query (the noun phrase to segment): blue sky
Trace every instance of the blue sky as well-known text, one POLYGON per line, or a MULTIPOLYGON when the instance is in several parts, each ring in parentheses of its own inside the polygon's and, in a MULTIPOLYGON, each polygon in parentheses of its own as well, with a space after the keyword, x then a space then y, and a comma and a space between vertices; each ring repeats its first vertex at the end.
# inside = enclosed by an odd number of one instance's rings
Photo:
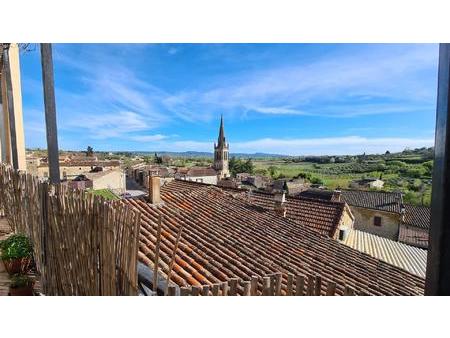
MULTIPOLYGON (((89 145, 98 150, 175 151, 212 151, 212 144, 217 137, 220 114, 224 115, 226 135, 232 152, 254 153, 259 152, 299 155, 308 154, 340 154, 377 153, 433 145, 434 139, 438 52, 438 46, 432 44, 146 44, 53 44, 57 111, 60 149, 84 149, 89 145)), ((39 49, 21 55, 24 120, 27 147, 46 147, 39 49)))

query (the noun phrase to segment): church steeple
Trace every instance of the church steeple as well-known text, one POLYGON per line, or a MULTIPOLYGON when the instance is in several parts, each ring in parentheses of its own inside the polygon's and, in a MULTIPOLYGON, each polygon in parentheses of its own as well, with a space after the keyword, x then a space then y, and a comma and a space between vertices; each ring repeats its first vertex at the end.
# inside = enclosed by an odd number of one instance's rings
POLYGON ((226 144, 225 140, 224 127, 223 120, 223 116, 221 113, 221 119, 219 132, 218 141, 218 146, 224 145, 226 144))
POLYGON ((219 130, 218 143, 214 145, 214 167, 218 173, 219 178, 230 177, 229 168, 229 146, 226 142, 224 128, 223 116, 221 114, 220 126, 219 130))

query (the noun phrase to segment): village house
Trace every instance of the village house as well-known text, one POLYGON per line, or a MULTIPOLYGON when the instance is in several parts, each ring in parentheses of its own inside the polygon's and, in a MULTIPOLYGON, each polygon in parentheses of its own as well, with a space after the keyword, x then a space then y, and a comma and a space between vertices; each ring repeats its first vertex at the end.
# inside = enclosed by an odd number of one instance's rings
POLYGON ((342 190, 340 194, 342 199, 349 205, 355 217, 355 229, 371 233, 376 235, 394 240, 398 240, 400 225, 404 209, 401 193, 351 190, 342 190))
POLYGON ((236 180, 240 181, 241 185, 243 188, 254 189, 259 189, 263 190, 267 188, 271 183, 272 182, 270 178, 265 176, 259 175, 251 175, 247 173, 240 173, 236 175, 236 180))
POLYGON ((178 168, 175 174, 175 178, 180 180, 184 180, 202 183, 217 185, 218 179, 218 174, 214 168, 196 167, 192 167, 188 168, 178 168))
POLYGON ((350 189, 382 189, 384 185, 384 181, 374 178, 363 178, 365 179, 360 179, 351 181, 349 185, 350 189))
POLYGON ((276 180, 271 184, 267 186, 267 191, 271 191, 279 189, 284 185, 286 185, 287 193, 288 195, 293 196, 297 195, 301 192, 306 190, 312 185, 308 182, 306 182, 306 180, 302 178, 297 178, 295 179, 280 179, 276 180))
POLYGON ((126 176, 123 170, 119 169, 110 170, 95 172, 86 173, 85 175, 92 183, 92 190, 100 190, 107 189, 111 191, 117 195, 124 193, 126 189, 126 176))
POLYGON ((112 170, 93 172, 82 174, 78 176, 71 180, 65 181, 65 184, 72 189, 78 189, 109 190, 115 194, 120 195, 126 191, 126 176, 124 172, 120 169, 112 169, 112 170))
MULTIPOLYGON (((299 213, 296 222, 288 216, 265 207, 267 201, 285 203, 266 194, 259 204, 254 203, 255 199, 245 197, 246 193, 223 189, 209 185, 175 180, 161 187, 152 184, 149 199, 143 198, 123 200, 141 212, 140 242, 138 257, 144 268, 151 273, 154 265, 156 239, 155 235, 159 219, 165 234, 160 246, 160 278, 165 279, 169 268, 172 247, 169 243, 175 240, 179 227, 183 226, 183 234, 179 243, 177 258, 171 269, 171 284, 176 287, 210 285, 234 278, 249 280, 254 276, 264 276, 279 272, 320 276, 323 282, 337 281, 336 293, 343 294, 345 285, 355 289, 358 294, 373 295, 421 295, 424 289, 424 279, 401 269, 353 249, 313 229, 309 224, 336 226, 336 215, 341 215, 345 202, 293 199, 292 203, 309 203, 299 213)), ((282 285, 288 283, 283 274, 282 285)), ((325 294, 326 289, 318 289, 320 293, 325 294)), ((243 290, 238 288, 237 293, 241 294, 243 290)))
POLYGON ((217 182, 217 186, 221 187, 230 188, 245 188, 237 178, 227 177, 222 179, 217 182))
POLYGON ((133 178, 137 183, 143 187, 148 187, 148 181, 149 177, 154 176, 159 176, 162 185, 165 181, 169 181, 173 179, 176 171, 175 169, 161 165, 150 165, 141 163, 132 166, 127 169, 127 173, 128 177, 133 178))
POLYGON ((425 206, 415 206, 403 203, 402 194, 397 192, 368 191, 358 190, 349 190, 335 191, 311 188, 298 194, 298 196, 328 200, 341 200, 346 202, 349 206, 355 218, 355 229, 374 234, 386 238, 422 248, 428 248, 428 236, 430 221, 430 208, 425 206))
MULTIPOLYGON (((120 162, 115 160, 107 161, 91 161, 93 160, 85 161, 72 160, 60 162, 60 176, 61 180, 68 180, 73 179, 78 176, 84 174, 88 173, 92 171, 105 171, 120 168, 120 162)), ((39 163, 38 165, 34 165, 28 168, 29 173, 38 177, 42 180, 47 180, 49 175, 49 171, 48 162, 41 160, 34 163, 39 163)))

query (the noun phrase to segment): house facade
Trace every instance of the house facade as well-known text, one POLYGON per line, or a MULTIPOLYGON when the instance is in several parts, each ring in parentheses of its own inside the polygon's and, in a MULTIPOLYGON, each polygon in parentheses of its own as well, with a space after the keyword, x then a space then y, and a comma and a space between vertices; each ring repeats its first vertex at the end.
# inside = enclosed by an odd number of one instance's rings
POLYGON ((191 181, 200 183, 204 183, 208 184, 217 185, 218 179, 218 175, 215 169, 211 168, 197 167, 192 167, 190 168, 180 168, 175 174, 175 178, 181 180, 191 181))
POLYGON ((93 173, 87 173, 86 176, 88 179, 92 181, 92 189, 97 190, 101 190, 106 189, 110 190, 116 194, 121 194, 125 192, 126 188, 126 176, 124 171, 120 169, 111 170, 93 173))
POLYGON ((350 206, 350 207, 355 218, 355 229, 373 234, 396 241, 398 239, 401 219, 400 218, 400 214, 393 212, 388 212, 376 209, 356 206, 350 206))
POLYGON ((354 180, 350 182, 350 188, 355 189, 382 189, 384 185, 384 181, 383 181, 379 179, 372 178, 368 178, 370 179, 364 179, 354 180))
POLYGON ((401 224, 403 212, 403 203, 401 193, 389 192, 350 190, 342 190, 340 193, 341 199, 349 205, 355 218, 355 229, 371 233, 386 238, 398 241, 400 224, 401 224))
MULTIPOLYGON (((60 180, 68 180, 73 179, 78 176, 84 174, 88 173, 92 171, 106 171, 120 168, 120 162, 112 160, 113 161, 74 161, 70 160, 68 161, 60 162, 60 180)), ((49 175, 49 168, 47 162, 42 161, 42 159, 30 158, 28 161, 28 172, 38 177, 39 179, 44 180, 48 179, 49 175)))

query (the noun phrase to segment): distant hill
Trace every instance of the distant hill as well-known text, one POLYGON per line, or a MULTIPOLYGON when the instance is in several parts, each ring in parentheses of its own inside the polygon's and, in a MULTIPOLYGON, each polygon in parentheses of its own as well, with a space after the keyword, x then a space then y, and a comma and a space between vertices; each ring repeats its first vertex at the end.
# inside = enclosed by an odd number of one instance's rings
MULTIPOLYGON (((198 152, 194 151, 178 152, 156 151, 159 156, 164 156, 164 155, 172 157, 198 158, 213 157, 213 152, 198 152)), ((277 154, 257 153, 250 154, 242 153, 230 153, 230 157, 243 158, 259 158, 263 159, 276 158, 287 158, 291 156, 277 154)), ((155 151, 135 151, 130 153, 141 156, 149 156, 154 155, 155 151)))

